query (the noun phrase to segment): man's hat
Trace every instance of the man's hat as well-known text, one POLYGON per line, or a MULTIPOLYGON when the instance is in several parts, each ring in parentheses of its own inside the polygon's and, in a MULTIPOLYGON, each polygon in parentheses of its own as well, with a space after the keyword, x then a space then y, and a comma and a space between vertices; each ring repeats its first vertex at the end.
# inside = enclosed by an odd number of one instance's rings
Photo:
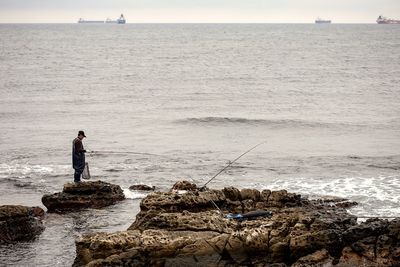
POLYGON ((84 137, 86 137, 84 131, 83 132, 82 130, 78 132, 78 136, 81 135, 84 137))

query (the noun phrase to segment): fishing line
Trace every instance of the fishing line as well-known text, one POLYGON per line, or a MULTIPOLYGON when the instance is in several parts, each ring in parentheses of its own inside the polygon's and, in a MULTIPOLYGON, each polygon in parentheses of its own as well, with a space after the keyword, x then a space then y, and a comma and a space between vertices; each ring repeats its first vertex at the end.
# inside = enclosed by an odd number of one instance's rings
POLYGON ((127 154, 145 155, 158 156, 162 156, 160 155, 154 154, 141 152, 125 151, 106 151, 100 150, 102 151, 97 150, 93 151, 88 152, 88 153, 93 154, 122 154, 120 155, 127 154))
POLYGON ((260 143, 251 148, 245 152, 232 161, 230 161, 228 165, 227 165, 218 172, 203 185, 200 189, 200 191, 204 190, 204 189, 208 183, 209 183, 229 167, 243 156, 245 155, 259 146, 267 142, 265 141, 264 141, 260 143))
POLYGON ((222 215, 223 215, 222 211, 221 210, 215 202, 214 202, 211 198, 210 201, 213 205, 218 211, 219 214, 222 215))

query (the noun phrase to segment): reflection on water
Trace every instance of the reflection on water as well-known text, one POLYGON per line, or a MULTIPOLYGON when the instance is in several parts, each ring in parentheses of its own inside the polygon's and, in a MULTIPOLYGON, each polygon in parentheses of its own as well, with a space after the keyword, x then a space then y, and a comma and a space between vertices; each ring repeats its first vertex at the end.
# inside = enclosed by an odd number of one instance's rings
POLYGON ((218 188, 228 186, 277 189, 284 189, 310 196, 329 195, 344 197, 362 203, 351 211, 356 214, 400 215, 399 204, 400 132, 400 72, 398 56, 400 52, 400 28, 377 25, 332 25, 328 28, 313 25, 245 24, 167 24, 133 24, 122 27, 71 24, 61 25, 4 25, 0 26, 1 45, 0 90, 0 204, 41 205, 41 195, 61 191, 63 184, 74 180, 71 165, 71 143, 78 130, 83 129, 88 137, 84 141, 85 148, 96 152, 87 154, 93 180, 101 180, 120 185, 129 199, 103 210, 88 210, 64 215, 48 214, 45 221, 46 230, 33 242, 0 246, 0 263, 9 266, 70 266, 75 256, 74 239, 84 233, 125 230, 133 221, 139 209, 141 194, 125 190, 134 184, 146 184, 166 192, 176 181, 184 179, 202 185, 230 161, 259 142, 268 141, 242 158, 208 186, 218 188))

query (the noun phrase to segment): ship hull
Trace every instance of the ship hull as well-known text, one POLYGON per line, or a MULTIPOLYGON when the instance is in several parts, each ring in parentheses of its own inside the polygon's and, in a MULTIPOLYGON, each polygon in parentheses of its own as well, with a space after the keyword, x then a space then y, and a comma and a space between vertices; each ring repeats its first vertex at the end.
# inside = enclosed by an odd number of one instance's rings
POLYGON ((379 21, 376 23, 381 24, 400 24, 400 20, 396 20, 392 21, 379 21))
POLYGON ((102 24, 105 22, 103 21, 78 21, 78 23, 89 24, 102 24))
POLYGON ((323 19, 319 17, 318 16, 315 20, 315 23, 318 24, 331 24, 331 20, 327 19, 323 19))
POLYGON ((108 20, 110 21, 105 21, 105 23, 110 24, 124 24, 127 22, 125 21, 120 21, 118 20, 114 21, 108 20))
POLYGON ((316 24, 331 24, 331 21, 315 21, 316 24))
POLYGON ((125 18, 124 17, 122 13, 121 16, 116 20, 112 20, 109 18, 108 18, 105 20, 86 20, 82 18, 81 17, 78 21, 78 23, 91 24, 97 23, 98 24, 125 24, 126 22, 125 18))
POLYGON ((387 18, 381 15, 377 18, 376 22, 379 24, 400 24, 400 20, 395 19, 387 18))

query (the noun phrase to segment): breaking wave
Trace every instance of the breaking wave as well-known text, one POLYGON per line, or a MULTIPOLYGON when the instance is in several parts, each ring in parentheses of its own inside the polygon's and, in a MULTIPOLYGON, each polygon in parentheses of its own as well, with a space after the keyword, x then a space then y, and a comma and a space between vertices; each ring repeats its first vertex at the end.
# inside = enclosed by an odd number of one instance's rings
POLYGON ((236 117, 198 117, 196 118, 188 118, 176 120, 175 123, 184 124, 201 125, 220 126, 220 125, 224 126, 234 125, 265 126, 281 128, 296 128, 300 127, 309 128, 325 128, 343 126, 358 126, 356 125, 348 125, 344 123, 331 123, 312 121, 301 120, 283 119, 278 120, 258 119, 251 119, 236 117))
POLYGON ((146 197, 148 193, 146 193, 131 191, 130 189, 124 188, 123 191, 124 194, 127 199, 140 199, 146 197))
POLYGON ((400 188, 398 183, 399 175, 378 175, 380 176, 365 177, 361 176, 333 177, 329 180, 316 178, 304 177, 296 177, 296 179, 285 179, 285 181, 278 179, 272 180, 266 188, 273 190, 279 190, 283 188, 289 191, 299 193, 306 196, 333 196, 346 198, 359 203, 359 205, 351 209, 352 213, 358 216, 375 216, 379 217, 392 216, 398 217, 400 214, 400 210, 398 206, 400 199, 398 192, 400 188))

